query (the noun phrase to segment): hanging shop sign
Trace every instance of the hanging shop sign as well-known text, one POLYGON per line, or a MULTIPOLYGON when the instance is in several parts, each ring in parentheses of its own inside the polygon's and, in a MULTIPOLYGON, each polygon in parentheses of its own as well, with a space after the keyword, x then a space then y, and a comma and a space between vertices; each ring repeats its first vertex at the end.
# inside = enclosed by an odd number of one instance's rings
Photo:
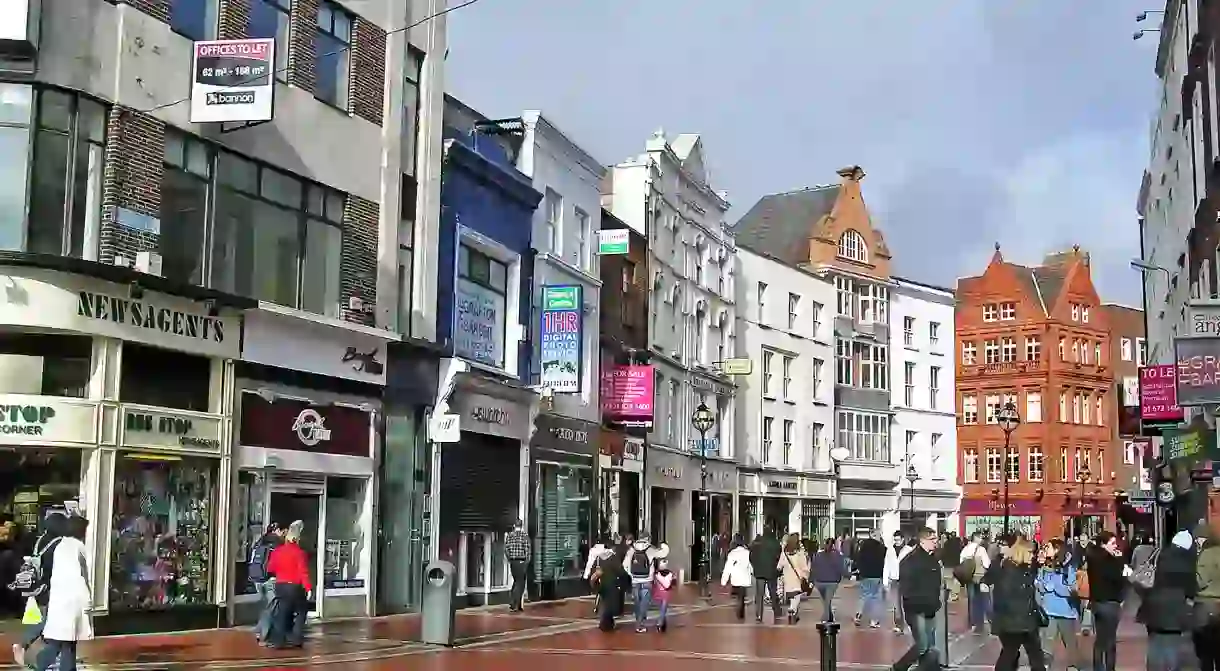
POLYGON ((628 229, 604 229, 598 231, 599 255, 626 255, 629 249, 630 233, 628 229))
POLYGON ((530 427, 528 408, 523 404, 471 391, 459 390, 453 394, 450 404, 450 412, 459 416, 461 430, 514 439, 524 441, 528 439, 530 427))
POLYGON ((318 404, 303 400, 284 398, 267 399, 251 391, 243 391, 241 398, 239 440, 242 447, 255 447, 368 457, 372 456, 371 413, 363 409, 344 405, 318 404))
POLYGON ((1139 369, 1139 400, 1141 420, 1148 423, 1167 424, 1176 424, 1183 420, 1183 411, 1177 400, 1176 376, 1177 368, 1174 364, 1162 365, 1144 366, 1139 369))
POLYGON ((126 447, 161 449, 185 448, 221 451, 221 418, 160 412, 140 407, 124 406, 122 410, 123 422, 123 432, 119 442, 126 447))
POLYGON ((75 402, 30 395, 0 395, 0 445, 32 445, 52 443, 93 444, 97 442, 97 404, 85 401, 75 402))
POLYGON ((1177 362, 1176 381, 1176 400, 1179 406, 1220 405, 1220 338, 1216 337, 1174 338, 1175 358, 1177 362))
POLYGON ((273 117, 275 78, 275 40, 271 38, 202 41, 194 42, 190 112, 190 123, 251 122, 271 121, 273 117))
POLYGON ((542 301, 539 360, 541 372, 541 384, 556 393, 577 393, 581 392, 583 340, 583 308, 582 287, 578 285, 542 287, 542 301))
POLYGON ((602 375, 601 395, 603 418, 608 421, 625 425, 649 428, 653 425, 654 379, 654 367, 650 365, 611 365, 602 375))
POLYGON ((265 365, 384 386, 386 382, 386 349, 391 339, 391 333, 368 327, 353 326, 348 328, 341 328, 279 313, 277 309, 263 308, 246 312, 243 330, 242 360, 265 365))
POLYGON ((536 429, 532 438, 531 447, 541 450, 592 457, 595 452, 594 444, 599 437, 598 430, 600 425, 575 419, 545 413, 537 416, 535 421, 536 429))

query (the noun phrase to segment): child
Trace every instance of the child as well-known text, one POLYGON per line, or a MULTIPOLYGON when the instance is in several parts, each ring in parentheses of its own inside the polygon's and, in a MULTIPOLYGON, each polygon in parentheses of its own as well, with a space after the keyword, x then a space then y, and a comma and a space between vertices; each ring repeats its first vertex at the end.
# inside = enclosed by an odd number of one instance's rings
POLYGON ((657 570, 655 571, 652 592, 652 600, 658 604, 659 614, 657 624, 657 630, 663 633, 667 630, 667 613, 671 594, 676 585, 676 575, 668 567, 668 560, 663 558, 657 560, 657 570))

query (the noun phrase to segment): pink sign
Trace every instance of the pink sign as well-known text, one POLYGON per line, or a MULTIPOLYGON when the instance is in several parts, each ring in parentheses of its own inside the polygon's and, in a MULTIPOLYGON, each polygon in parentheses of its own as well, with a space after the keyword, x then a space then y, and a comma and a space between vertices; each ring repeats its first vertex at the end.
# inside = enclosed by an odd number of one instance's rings
POLYGON ((1176 366, 1172 364, 1141 367, 1139 388, 1141 415, 1142 421, 1169 422, 1180 422, 1183 418, 1183 412, 1177 401, 1176 366))
POLYGON ((603 372, 602 389, 602 406, 604 415, 609 421, 626 422, 653 422, 654 368, 649 365, 614 365, 603 372))

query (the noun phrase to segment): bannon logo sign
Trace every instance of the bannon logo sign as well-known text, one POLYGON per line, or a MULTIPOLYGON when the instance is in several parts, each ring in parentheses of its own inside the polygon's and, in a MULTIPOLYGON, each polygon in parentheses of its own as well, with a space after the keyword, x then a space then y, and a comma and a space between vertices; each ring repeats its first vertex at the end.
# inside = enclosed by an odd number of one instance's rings
POLYGON ((159 306, 150 302, 85 291, 79 291, 77 314, 82 317, 111 322, 181 337, 217 343, 226 342, 225 324, 221 318, 201 315, 159 306))

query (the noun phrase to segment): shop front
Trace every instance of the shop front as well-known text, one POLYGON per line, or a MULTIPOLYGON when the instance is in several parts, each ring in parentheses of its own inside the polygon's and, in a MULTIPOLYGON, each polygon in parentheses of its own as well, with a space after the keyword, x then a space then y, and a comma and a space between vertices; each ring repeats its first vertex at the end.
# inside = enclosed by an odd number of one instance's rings
POLYGON ((898 501, 899 527, 904 531, 915 530, 925 527, 939 532, 958 529, 957 517, 958 505, 958 497, 956 492, 932 490, 915 490, 913 503, 911 493, 905 488, 898 501))
POLYGON ((896 506, 897 498, 893 491, 882 491, 862 489, 852 490, 840 487, 836 503, 834 529, 835 536, 846 535, 859 538, 867 536, 875 531, 880 531, 887 539, 899 530, 899 517, 896 506))
POLYGON ((439 466, 433 472, 433 491, 439 492, 439 512, 432 515, 438 557, 454 563, 458 570, 458 600, 460 607, 508 603, 511 580, 504 542, 515 521, 527 519, 529 468, 527 449, 537 395, 528 389, 509 386, 473 373, 460 373, 450 401, 450 414, 455 415, 460 429, 458 442, 435 444, 439 466))
POLYGON ((751 538, 765 531, 773 532, 778 536, 800 530, 802 524, 801 487, 800 477, 793 473, 759 472, 740 472, 739 488, 743 519, 750 521, 745 534, 751 538))
POLYGON ((530 590, 531 598, 545 600, 586 594, 588 590, 583 574, 589 550, 594 542, 598 522, 595 495, 596 489, 594 464, 595 446, 599 429, 597 424, 545 413, 537 416, 530 446, 530 490, 534 493, 528 524, 534 547, 530 590))
MULTIPOLYGON (((1003 501, 995 498, 963 498, 960 506, 961 532, 966 539, 975 532, 988 532, 995 536, 1003 533, 1005 528, 1004 519, 1005 514, 1003 501)), ((1031 538, 1042 537, 1043 527, 1042 502, 1030 499, 1011 499, 1008 505, 1008 530, 1013 533, 1025 533, 1031 538)), ((1057 532, 1051 537, 1060 536, 1057 532)))
POLYGON ((801 507, 800 531, 803 537, 820 541, 833 536, 834 504, 832 481, 826 477, 818 477, 800 476, 801 507))
POLYGON ((700 459, 666 449, 650 448, 647 455, 646 470, 650 501, 649 531, 654 542, 664 542, 669 545, 671 566, 693 580, 703 548, 701 532, 707 519, 711 532, 710 551, 714 567, 718 557, 726 552, 734 527, 734 501, 736 490, 736 467, 731 463, 715 459, 706 460, 706 481, 707 501, 698 496, 703 482, 700 459))
POLYGON ((638 537, 642 527, 644 458, 645 443, 643 438, 631 437, 619 431, 603 428, 600 431, 598 472, 597 479, 600 493, 598 518, 599 534, 610 538, 621 537, 638 537))

